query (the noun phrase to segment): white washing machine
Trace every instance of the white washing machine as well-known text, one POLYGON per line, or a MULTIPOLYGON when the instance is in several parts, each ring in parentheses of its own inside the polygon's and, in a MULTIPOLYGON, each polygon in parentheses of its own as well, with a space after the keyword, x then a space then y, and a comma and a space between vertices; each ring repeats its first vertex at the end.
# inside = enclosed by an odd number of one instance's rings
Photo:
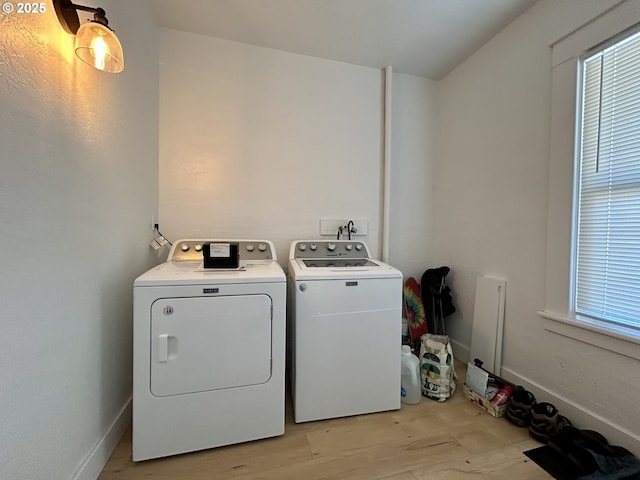
POLYGON ((295 422, 302 422, 390 410, 400 409, 400 347, 402 316, 402 274, 397 269, 371 258, 367 247, 363 242, 346 240, 319 241, 296 241, 291 244, 288 269, 289 299, 290 372, 295 422))
POLYGON ((274 245, 268 241, 226 240, 199 240, 176 241, 166 261, 137 278, 134 283, 133 378, 133 461, 139 461, 280 435, 284 433, 284 400, 286 276, 276 260, 274 245), (214 262, 211 268, 204 268, 204 250, 214 262))

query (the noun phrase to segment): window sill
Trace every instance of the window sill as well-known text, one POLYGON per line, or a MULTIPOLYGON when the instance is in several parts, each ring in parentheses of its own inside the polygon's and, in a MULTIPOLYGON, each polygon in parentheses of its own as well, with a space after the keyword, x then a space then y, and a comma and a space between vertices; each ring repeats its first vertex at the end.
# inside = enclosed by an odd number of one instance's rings
POLYGON ((544 318, 544 329, 565 336, 626 356, 640 360, 640 332, 624 327, 607 324, 582 317, 574 318, 564 315, 546 311, 541 311, 537 314, 544 318))

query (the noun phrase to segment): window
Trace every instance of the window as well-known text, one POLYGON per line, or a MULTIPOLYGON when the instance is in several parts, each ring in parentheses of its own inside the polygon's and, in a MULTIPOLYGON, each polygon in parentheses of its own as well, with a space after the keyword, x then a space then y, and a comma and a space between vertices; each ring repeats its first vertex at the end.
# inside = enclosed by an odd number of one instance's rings
MULTIPOLYGON (((638 41, 631 32, 639 32, 637 3, 623 1, 610 8, 602 3, 603 12, 551 44, 551 99, 546 260, 544 288, 544 308, 539 311, 545 330, 635 359, 640 361, 640 314, 638 288, 638 265, 639 251, 626 248, 640 243, 639 214, 619 207, 621 199, 632 209, 638 207, 638 196, 633 202, 627 194, 640 182, 634 164, 640 162, 640 157, 630 153, 640 147, 621 133, 640 118, 640 109, 637 105, 629 110, 620 108, 625 97, 620 81, 626 79, 621 70, 629 61, 636 62, 636 69, 640 68, 638 49, 626 50, 638 41), (587 177, 590 169, 575 160, 593 154, 595 147, 599 152, 597 162, 598 172, 611 168, 600 196, 596 195, 598 184, 587 177), (607 198, 601 209, 591 213, 605 213, 602 217, 587 214, 589 201, 607 198), (592 237, 602 242, 599 249, 589 242, 590 228, 597 228, 609 236, 592 237), (591 92, 597 92, 597 109, 584 95, 591 92), (608 98, 605 94, 611 88, 613 103, 607 108, 608 98), (625 140, 630 150, 625 151, 620 140, 625 140), (587 138, 596 125, 596 137, 587 138), (600 93, 600 78, 602 78, 602 100, 600 93), (577 212, 581 201, 583 210, 577 212), (583 117, 585 129, 581 131, 583 117)), ((640 130, 630 128, 631 135, 640 139, 640 130)))
POLYGON ((640 329, 640 33, 636 33, 587 53, 581 62, 582 84, 580 99, 578 165, 576 192, 575 255, 573 265, 573 308, 576 314, 628 327, 640 329))

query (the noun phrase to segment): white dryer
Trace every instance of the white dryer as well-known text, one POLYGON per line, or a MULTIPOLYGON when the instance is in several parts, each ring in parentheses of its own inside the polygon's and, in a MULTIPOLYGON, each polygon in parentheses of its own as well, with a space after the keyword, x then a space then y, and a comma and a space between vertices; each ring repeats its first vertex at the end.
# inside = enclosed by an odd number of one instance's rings
POLYGON ((137 278, 134 283, 133 374, 133 461, 144 460, 280 435, 284 433, 284 393, 286 276, 276 260, 274 245, 269 241, 189 239, 175 242, 166 261, 137 278), (222 268, 204 268, 203 250, 212 256, 235 258, 237 266, 222 268))
POLYGON ((320 241, 296 241, 291 244, 288 267, 290 332, 290 370, 295 422, 302 422, 396 409, 400 409, 400 354, 402 315, 402 275, 399 270, 371 258, 364 242, 346 240, 320 241))

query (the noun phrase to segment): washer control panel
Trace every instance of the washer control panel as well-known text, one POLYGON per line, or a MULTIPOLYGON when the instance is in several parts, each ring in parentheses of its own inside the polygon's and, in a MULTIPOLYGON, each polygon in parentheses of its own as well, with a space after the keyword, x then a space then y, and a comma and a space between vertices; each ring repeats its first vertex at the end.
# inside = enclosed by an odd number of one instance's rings
POLYGON ((365 243, 360 241, 342 240, 334 240, 330 241, 324 240, 311 240, 309 241, 297 241, 292 244, 290 252, 290 258, 300 258, 309 259, 337 257, 344 258, 371 258, 368 249, 365 243))
POLYGON ((208 244, 231 244, 233 243, 238 245, 238 254, 240 261, 263 260, 276 260, 275 250, 272 242, 263 240, 240 240, 218 239, 186 239, 175 242, 172 247, 168 257, 168 261, 202 261, 203 257, 203 245, 208 244))

